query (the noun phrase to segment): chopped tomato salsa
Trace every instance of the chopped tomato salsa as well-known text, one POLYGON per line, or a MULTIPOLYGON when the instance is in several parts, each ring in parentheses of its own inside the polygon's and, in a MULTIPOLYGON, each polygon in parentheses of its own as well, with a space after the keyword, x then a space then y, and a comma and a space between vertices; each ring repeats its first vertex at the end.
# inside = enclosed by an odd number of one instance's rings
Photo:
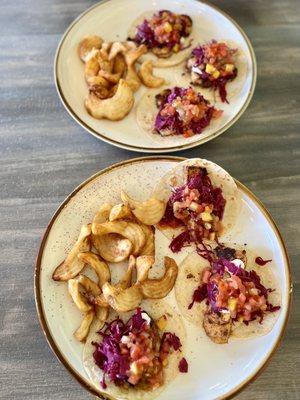
POLYGON ((167 89, 156 96, 156 104, 159 109, 155 121, 154 131, 162 136, 178 135, 182 135, 187 138, 199 134, 210 124, 211 120, 220 117, 222 113, 222 111, 215 108, 200 94, 190 87, 184 88, 175 87, 172 89, 167 89))
POLYGON ((186 15, 176 14, 168 10, 161 10, 148 19, 145 19, 137 28, 137 32, 134 39, 137 44, 145 44, 148 48, 153 50, 158 56, 167 57, 173 53, 177 53, 185 47, 186 47, 185 38, 188 37, 192 29, 192 21, 190 17, 186 15))
POLYGON ((203 239, 215 240, 222 229, 222 219, 226 202, 220 187, 214 187, 205 168, 187 167, 187 177, 186 184, 182 186, 173 188, 172 193, 168 201, 165 214, 159 224, 162 228, 168 226, 174 228, 181 227, 185 230, 171 241, 170 247, 173 252, 178 252, 183 247, 192 243, 198 244, 202 243, 203 239))
MULTIPOLYGON (((215 255, 210 259, 211 267, 208 267, 203 270, 200 285, 195 291, 192 301, 189 308, 193 307, 194 302, 201 302, 205 299, 208 303, 209 309, 214 312, 221 313, 228 312, 232 321, 239 321, 247 324, 251 321, 257 319, 262 323, 265 313, 279 310, 281 306, 274 306, 268 302, 268 295, 273 290, 262 285, 260 277, 254 270, 246 270, 243 262, 240 258, 232 259, 232 251, 228 259, 223 257, 219 258, 215 255), (200 297, 199 293, 203 294, 200 297)), ((228 250, 226 254, 230 254, 228 250)), ((242 257, 246 256, 242 253, 242 257)))
POLYGON ((105 376, 109 377, 110 381, 120 386, 133 386, 145 390, 153 390, 163 384, 164 379, 163 374, 163 370, 168 363, 168 357, 174 351, 180 350, 181 346, 180 340, 175 334, 168 332, 161 335, 157 324, 144 312, 138 308, 130 320, 126 323, 118 318, 110 323, 103 332, 99 332, 103 340, 99 343, 93 343, 96 349, 93 355, 95 363, 103 372, 103 379, 101 383, 102 387, 106 389, 105 376))
POLYGON ((237 75, 238 70, 237 70, 235 58, 237 53, 237 49, 231 49, 226 43, 213 40, 211 43, 198 46, 193 50, 187 63, 187 67, 191 74, 192 83, 204 87, 211 87, 215 90, 219 90, 220 97, 223 102, 227 102, 227 94, 225 86, 228 82, 233 80, 237 75))

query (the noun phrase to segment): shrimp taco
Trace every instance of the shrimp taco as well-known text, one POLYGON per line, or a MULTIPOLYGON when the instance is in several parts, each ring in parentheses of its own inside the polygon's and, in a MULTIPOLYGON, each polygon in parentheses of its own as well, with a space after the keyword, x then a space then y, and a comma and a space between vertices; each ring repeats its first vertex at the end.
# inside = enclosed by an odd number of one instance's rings
POLYGON ((144 13, 134 21, 128 33, 128 38, 138 44, 145 44, 151 53, 147 55, 154 61, 155 67, 170 67, 179 64, 185 60, 189 53, 189 47, 191 42, 190 37, 192 30, 192 20, 189 16, 181 14, 177 14, 168 10, 161 10, 154 13, 151 11, 144 13))
POLYGON ((273 327, 279 315, 280 303, 281 299, 279 286, 272 272, 272 265, 258 265, 258 260, 254 253, 244 247, 216 244, 214 248, 210 246, 203 245, 185 259, 180 268, 175 290, 178 304, 183 316, 195 325, 203 327, 206 334, 214 342, 220 344, 227 343, 230 338, 246 338, 267 334, 273 327))
POLYGON ((166 202, 167 206, 163 217, 157 225, 157 228, 163 232, 167 237, 171 239, 170 247, 173 252, 179 252, 184 246, 193 245, 197 246, 203 242, 208 242, 213 241, 226 234, 234 227, 240 208, 240 197, 237 186, 233 178, 223 169, 212 162, 202 159, 196 158, 180 162, 163 177, 155 189, 154 196, 166 202))
POLYGON ((154 399, 174 379, 179 372, 187 372, 188 365, 183 352, 185 337, 185 331, 180 317, 164 302, 145 301, 142 306, 131 313, 112 316, 110 321, 101 331, 90 333, 84 349, 83 358, 85 370, 96 388, 102 393, 118 398, 127 399, 154 399))

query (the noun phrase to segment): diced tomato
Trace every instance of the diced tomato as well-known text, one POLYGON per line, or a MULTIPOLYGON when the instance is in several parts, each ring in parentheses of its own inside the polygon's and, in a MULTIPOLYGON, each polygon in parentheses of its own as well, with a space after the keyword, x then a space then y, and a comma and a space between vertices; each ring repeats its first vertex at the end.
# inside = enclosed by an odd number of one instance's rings
POLYGON ((204 283, 208 283, 209 279, 211 275, 211 269, 209 268, 206 269, 205 268, 202 274, 202 282, 204 283))
POLYGON ((194 134, 192 130, 190 129, 185 131, 184 131, 183 135, 185 138, 192 137, 194 134))
POLYGON ((130 350, 130 355, 133 360, 137 360, 142 354, 142 349, 137 345, 133 345, 130 350))

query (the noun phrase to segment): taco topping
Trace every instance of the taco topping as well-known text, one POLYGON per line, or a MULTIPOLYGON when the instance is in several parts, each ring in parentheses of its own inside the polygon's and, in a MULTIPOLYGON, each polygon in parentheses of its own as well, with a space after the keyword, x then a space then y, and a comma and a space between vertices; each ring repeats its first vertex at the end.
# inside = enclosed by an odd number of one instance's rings
POLYGON ((107 375, 110 381, 119 386, 135 387, 145 390, 152 390, 162 385, 164 379, 163 372, 163 368, 167 366, 169 354, 174 351, 179 351, 181 347, 180 339, 174 334, 170 332, 165 332, 161 335, 160 329, 147 313, 138 308, 133 316, 125 324, 119 317, 109 324, 103 332, 98 333, 103 337, 100 343, 92 342, 96 349, 93 355, 95 363, 103 372, 103 379, 101 383, 102 388, 106 388, 105 378, 107 375))
MULTIPOLYGON (((201 302, 206 299, 208 306, 208 314, 214 314, 216 319, 225 316, 234 321, 244 322, 246 324, 256 319, 261 323, 266 313, 278 311, 281 306, 273 306, 268 300, 268 296, 272 289, 267 288, 263 285, 259 276, 254 270, 246 271, 244 261, 246 260, 245 252, 237 252, 236 257, 242 257, 233 259, 231 254, 227 251, 228 257, 217 257, 211 262, 211 266, 203 270, 200 286, 195 290, 189 309, 193 306, 194 302, 201 302), (200 297, 199 293, 203 294, 200 297)), ((216 252, 218 254, 219 247, 216 252)))
POLYGON ((200 134, 210 123, 213 118, 221 117, 222 111, 215 108, 200 94, 190 87, 186 88, 175 87, 172 89, 167 89, 157 95, 156 96, 156 105, 159 110, 156 116, 154 128, 156 133, 160 134, 161 136, 182 135, 185 137, 190 137, 196 134, 200 134))
POLYGON ((155 54, 159 57, 166 58, 186 47, 186 42, 185 38, 190 35, 192 28, 192 21, 190 17, 186 15, 176 14, 167 10, 161 10, 153 15, 150 19, 145 19, 141 24, 137 26, 137 30, 134 41, 139 44, 144 44, 155 54))
POLYGON ((196 167, 187 167, 187 174, 186 183, 179 187, 173 187, 171 195, 167 204, 165 215, 159 223, 160 227, 170 227, 175 228, 180 227, 185 230, 172 240, 170 247, 173 252, 179 252, 181 248, 192 243, 198 245, 202 243, 203 239, 215 240, 222 228, 222 219, 226 202, 222 193, 222 189, 218 187, 214 187, 208 174, 206 168, 196 167))
POLYGON ((263 266, 272 261, 271 259, 267 260, 265 260, 258 256, 257 258, 256 256, 255 263, 261 266, 263 266))
POLYGON ((237 49, 231 49, 225 42, 217 42, 216 40, 212 40, 209 44, 200 45, 193 49, 191 56, 187 62, 187 69, 190 70, 192 83, 207 88, 212 88, 219 91, 222 102, 228 102, 227 99, 226 84, 237 76, 238 71, 235 62, 235 57, 237 53, 237 49))

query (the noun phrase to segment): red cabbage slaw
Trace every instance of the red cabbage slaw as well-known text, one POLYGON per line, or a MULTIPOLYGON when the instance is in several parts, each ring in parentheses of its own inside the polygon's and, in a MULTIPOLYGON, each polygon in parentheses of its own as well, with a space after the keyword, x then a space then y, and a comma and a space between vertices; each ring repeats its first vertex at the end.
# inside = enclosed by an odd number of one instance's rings
POLYGON ((168 357, 172 351, 180 351, 182 345, 179 338, 175 334, 170 332, 166 332, 160 337, 158 330, 152 320, 150 324, 143 316, 145 312, 138 308, 133 316, 125 324, 119 317, 108 324, 103 332, 98 332, 102 339, 99 343, 95 342, 91 343, 95 346, 93 357, 96 364, 103 372, 103 378, 100 385, 105 389, 107 386, 105 380, 106 376, 116 385, 126 385, 133 387, 142 383, 144 388, 148 388, 153 389, 163 384, 163 372, 164 362, 168 357))
MULTIPOLYGON (((208 257, 211 267, 207 268, 203 271, 200 285, 194 290, 192 301, 188 308, 191 309, 195 302, 201 303, 205 299, 210 310, 217 313, 228 310, 233 321, 241 321, 248 325, 250 321, 258 319, 261 324, 266 313, 278 311, 281 306, 275 306, 270 303, 268 299, 269 293, 274 290, 263 285, 259 276, 254 270, 246 270, 242 267, 235 264, 233 261, 234 256, 229 251, 227 252, 228 258, 220 257, 216 257, 211 250, 211 258, 208 257)), ((227 255, 225 250, 222 255, 227 255)), ((235 251, 234 249, 226 248, 226 249, 235 251)))
POLYGON ((192 25, 192 19, 186 15, 176 14, 168 10, 161 10, 156 13, 149 19, 145 19, 141 24, 137 26, 137 32, 134 41, 139 44, 145 44, 149 49, 167 47, 172 52, 176 53, 185 47, 183 38, 188 37, 191 31, 192 25))
POLYGON ((185 137, 190 137, 201 133, 210 123, 213 118, 221 117, 222 111, 217 109, 213 106, 199 93, 190 87, 186 88, 174 87, 174 88, 165 90, 156 96, 156 104, 159 109, 154 122, 154 131, 162 136, 177 135, 182 135, 185 137))
POLYGON ((214 187, 208 174, 206 168, 199 168, 196 173, 187 176, 187 182, 181 186, 172 188, 172 192, 167 204, 165 214, 159 224, 162 227, 170 227, 174 228, 181 227, 185 230, 174 238, 170 244, 170 249, 175 253, 179 252, 184 246, 194 243, 198 246, 202 245, 203 239, 215 240, 218 233, 222 228, 221 223, 226 203, 220 187, 214 187))
POLYGON ((211 87, 215 90, 218 90, 222 101, 228 103, 227 98, 226 84, 237 76, 238 71, 235 62, 235 56, 238 50, 229 48, 227 44, 223 42, 218 42, 213 39, 210 43, 198 46, 193 49, 191 53, 191 56, 187 63, 187 68, 192 72, 192 83, 199 84, 203 87, 211 87))

